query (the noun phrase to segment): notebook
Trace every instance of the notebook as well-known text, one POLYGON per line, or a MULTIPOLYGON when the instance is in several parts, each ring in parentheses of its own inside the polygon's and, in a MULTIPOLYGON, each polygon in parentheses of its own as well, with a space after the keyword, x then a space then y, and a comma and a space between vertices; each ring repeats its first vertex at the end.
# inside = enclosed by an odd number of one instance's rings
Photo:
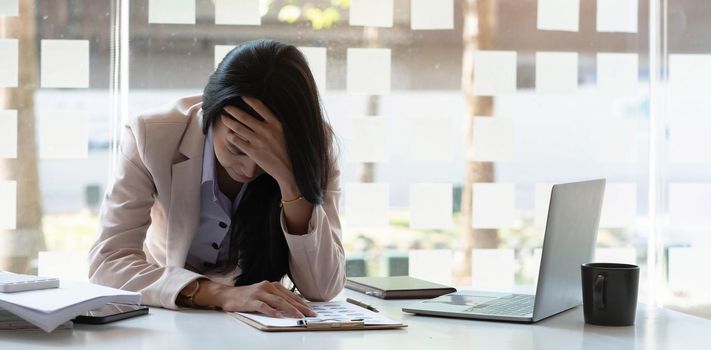
POLYGON ((307 304, 317 313, 317 317, 307 317, 302 319, 292 318, 274 318, 255 313, 228 313, 228 315, 262 331, 270 332, 287 331, 325 331, 348 330, 391 329, 403 328, 408 326, 400 322, 389 318, 380 314, 343 301, 334 302, 312 302, 307 304))
POLYGON ((419 299, 434 298, 448 293, 457 292, 455 288, 423 280, 408 276, 395 276, 391 277, 351 277, 347 279, 346 288, 358 291, 373 296, 384 299, 419 299))

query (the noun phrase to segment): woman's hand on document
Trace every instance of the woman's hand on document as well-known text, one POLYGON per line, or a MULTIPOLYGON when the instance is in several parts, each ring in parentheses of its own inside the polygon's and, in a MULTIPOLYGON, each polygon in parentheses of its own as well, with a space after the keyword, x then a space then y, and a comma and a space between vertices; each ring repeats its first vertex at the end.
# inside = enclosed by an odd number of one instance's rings
POLYGON ((227 312, 259 312, 268 316, 275 317, 288 317, 301 318, 305 317, 316 316, 316 313, 309 308, 302 299, 287 289, 279 282, 262 281, 251 285, 235 287, 221 284, 214 282, 209 282, 207 286, 201 292, 205 291, 205 300, 198 294, 196 301, 199 304, 216 306, 227 312), (203 304, 200 299, 202 299, 206 302, 203 304))

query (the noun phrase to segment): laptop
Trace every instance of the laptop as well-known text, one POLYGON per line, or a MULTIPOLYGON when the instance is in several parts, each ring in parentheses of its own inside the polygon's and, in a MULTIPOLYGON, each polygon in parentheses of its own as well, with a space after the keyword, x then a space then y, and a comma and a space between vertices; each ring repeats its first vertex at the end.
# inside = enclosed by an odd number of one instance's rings
POLYGON ((434 299, 419 302, 411 306, 403 307, 402 311, 416 314, 476 319, 533 323, 580 305, 582 300, 580 273, 580 266, 592 260, 599 222, 606 179, 554 185, 551 194, 537 286, 535 295, 476 291, 461 291, 444 295, 434 299))

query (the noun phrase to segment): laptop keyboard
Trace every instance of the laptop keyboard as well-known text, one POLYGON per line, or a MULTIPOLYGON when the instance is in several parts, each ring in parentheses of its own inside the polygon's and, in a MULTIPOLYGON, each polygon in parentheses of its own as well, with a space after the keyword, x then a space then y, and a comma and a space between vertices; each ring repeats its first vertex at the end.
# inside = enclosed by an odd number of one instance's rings
POLYGON ((513 294, 511 295, 495 299, 489 302, 476 305, 463 311, 477 314, 498 315, 524 316, 532 313, 535 300, 535 296, 531 295, 513 294))

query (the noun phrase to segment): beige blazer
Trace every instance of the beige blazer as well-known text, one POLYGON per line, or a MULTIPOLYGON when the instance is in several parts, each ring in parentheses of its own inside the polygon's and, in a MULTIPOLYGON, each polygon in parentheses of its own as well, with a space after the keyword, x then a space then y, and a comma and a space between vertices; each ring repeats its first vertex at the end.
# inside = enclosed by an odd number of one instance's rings
MULTIPOLYGON (((203 276, 185 268, 187 254, 199 224, 203 145, 201 96, 192 96, 178 100, 174 106, 144 114, 130 121, 124 128, 114 182, 107 191, 101 210, 101 226, 98 237, 89 254, 90 265, 89 274, 90 282, 141 293, 142 304, 177 309, 175 301, 179 291, 192 281, 203 276)), ((317 301, 330 300, 341 291, 345 283, 344 252, 341 241, 341 228, 338 213, 338 204, 340 195, 339 173, 336 169, 329 181, 324 204, 314 206, 307 234, 299 236, 287 233, 282 214, 282 227, 289 249, 289 263, 294 282, 307 299, 317 301)))

